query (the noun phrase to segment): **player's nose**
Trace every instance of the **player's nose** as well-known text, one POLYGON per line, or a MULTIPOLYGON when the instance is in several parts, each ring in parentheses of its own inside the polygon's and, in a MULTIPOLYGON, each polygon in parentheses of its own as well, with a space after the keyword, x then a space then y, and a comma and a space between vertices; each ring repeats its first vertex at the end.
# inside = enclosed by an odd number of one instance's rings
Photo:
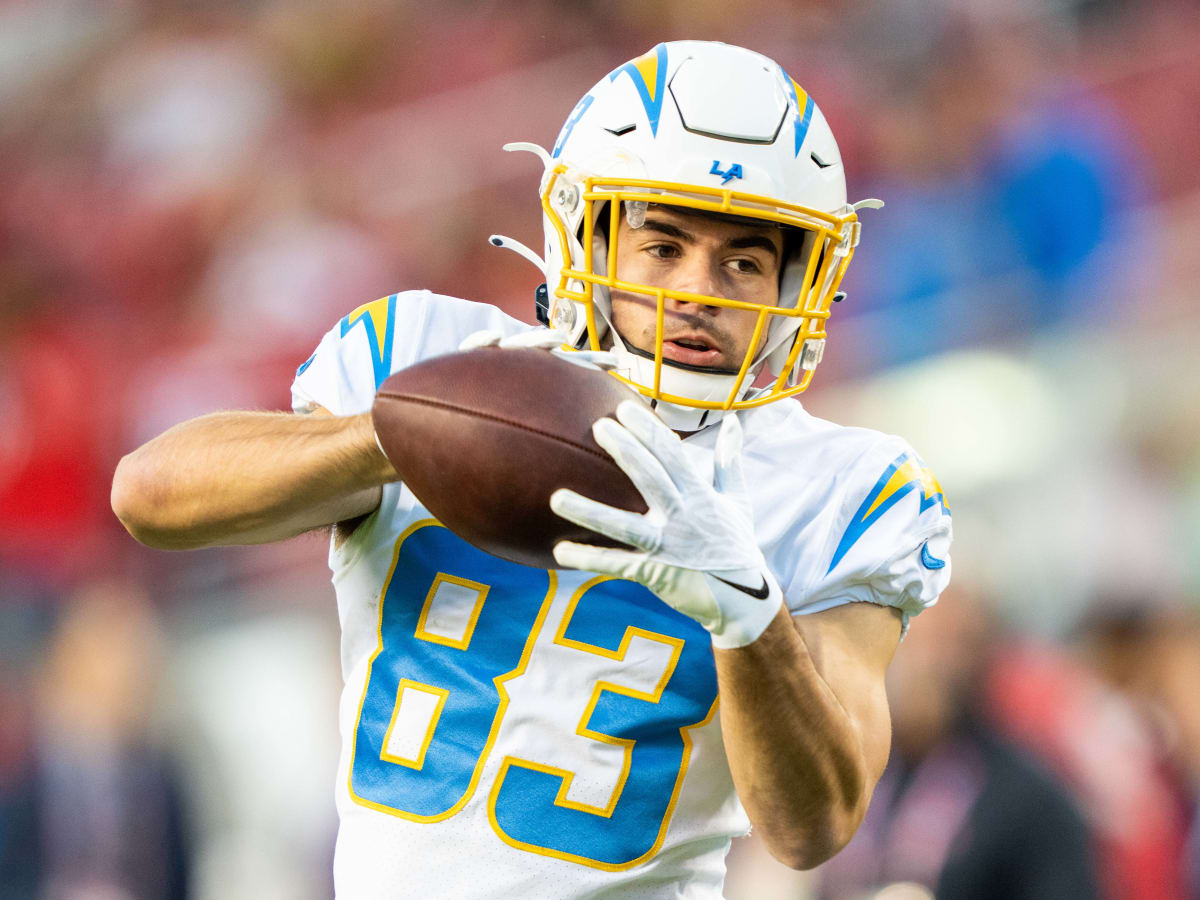
MULTIPOLYGON (((694 252, 688 254, 676 268, 672 288, 680 292, 708 296, 719 296, 718 265, 712 257, 702 252, 694 252)), ((695 302, 668 297, 668 303, 687 306, 695 302)))

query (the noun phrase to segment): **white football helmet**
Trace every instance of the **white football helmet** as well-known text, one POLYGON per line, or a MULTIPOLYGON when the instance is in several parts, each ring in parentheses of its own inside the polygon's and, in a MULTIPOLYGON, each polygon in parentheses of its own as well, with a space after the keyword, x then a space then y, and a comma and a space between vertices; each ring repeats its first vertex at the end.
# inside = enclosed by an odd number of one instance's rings
POLYGON ((883 205, 874 200, 848 206, 842 162, 831 131, 812 99, 778 64, 755 52, 719 43, 680 41, 661 44, 601 79, 573 108, 550 152, 534 144, 506 144, 505 149, 534 151, 546 167, 540 187, 545 232, 545 259, 508 238, 493 236, 493 244, 512 247, 543 268, 548 286, 548 324, 569 333, 572 347, 611 348, 620 362, 614 374, 644 395, 673 429, 688 432, 712 423, 729 410, 761 405, 805 390, 822 355, 829 309, 859 238, 858 207, 883 205), (680 291, 622 280, 617 269, 617 234, 622 212, 632 228, 639 227, 649 203, 738 217, 800 230, 782 266, 778 307, 680 291), (747 309, 757 312, 756 331, 737 372, 686 367, 663 358, 663 304, 668 300, 747 309), (633 350, 612 325, 609 291, 615 289, 653 297, 658 305, 655 353, 633 350))

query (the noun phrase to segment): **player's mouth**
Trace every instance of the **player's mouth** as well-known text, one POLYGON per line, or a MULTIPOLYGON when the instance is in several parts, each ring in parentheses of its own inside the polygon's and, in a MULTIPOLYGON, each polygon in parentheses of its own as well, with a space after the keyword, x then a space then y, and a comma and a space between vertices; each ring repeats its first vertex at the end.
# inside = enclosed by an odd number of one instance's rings
POLYGON ((722 350, 713 339, 699 332, 690 332, 663 339, 663 355, 665 359, 686 365, 713 368, 719 367, 723 359, 722 350))

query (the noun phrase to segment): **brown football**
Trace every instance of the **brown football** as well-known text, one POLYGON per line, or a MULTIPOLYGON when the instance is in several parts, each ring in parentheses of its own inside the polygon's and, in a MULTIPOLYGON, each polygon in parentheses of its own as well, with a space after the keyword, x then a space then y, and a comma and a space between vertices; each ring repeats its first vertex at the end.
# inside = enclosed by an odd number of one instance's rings
POLYGON ((637 512, 647 508, 635 486, 593 439, 590 427, 597 418, 614 415, 618 403, 639 396, 606 373, 565 362, 544 350, 489 347, 432 358, 391 375, 377 391, 371 414, 381 447, 408 487, 433 516, 459 536, 488 553, 536 568, 555 568, 552 546, 563 539, 612 545, 610 541, 558 517, 549 508, 550 493, 564 486, 603 503, 637 512))

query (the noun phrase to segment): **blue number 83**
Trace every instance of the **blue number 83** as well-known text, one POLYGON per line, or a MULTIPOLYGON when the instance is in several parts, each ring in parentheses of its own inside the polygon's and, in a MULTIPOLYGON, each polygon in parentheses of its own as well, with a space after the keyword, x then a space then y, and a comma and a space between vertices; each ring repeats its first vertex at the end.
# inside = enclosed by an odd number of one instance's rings
MULTIPOLYGON (((416 821, 439 821, 455 815, 473 797, 509 702, 504 684, 524 673, 558 586, 555 574, 500 560, 470 546, 431 519, 416 523, 400 538, 380 605, 379 644, 370 662, 352 748, 349 789, 355 803, 416 821)), ((637 690, 604 680, 579 685, 591 695, 576 733, 620 748, 625 756, 620 778, 607 805, 590 805, 567 799, 573 773, 532 759, 506 756, 488 794, 488 816, 499 838, 520 849, 604 869, 626 869, 649 859, 662 843, 690 756, 690 730, 709 721, 716 710, 716 675, 707 633, 694 621, 672 610, 638 584, 597 577, 574 592, 553 642, 578 652, 622 661, 632 639, 655 640, 670 649, 661 676, 651 690, 637 690)))

